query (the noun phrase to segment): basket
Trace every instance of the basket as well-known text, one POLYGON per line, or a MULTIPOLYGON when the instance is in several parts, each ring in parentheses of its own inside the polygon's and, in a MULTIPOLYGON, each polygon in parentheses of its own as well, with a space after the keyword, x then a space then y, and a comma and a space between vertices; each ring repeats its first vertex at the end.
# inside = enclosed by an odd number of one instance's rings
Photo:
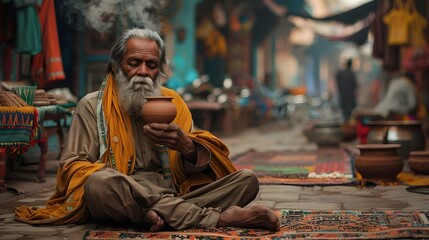
POLYGON ((11 88, 11 91, 21 98, 22 99, 29 105, 32 106, 33 104, 36 91, 37 87, 35 86, 15 86, 11 88))

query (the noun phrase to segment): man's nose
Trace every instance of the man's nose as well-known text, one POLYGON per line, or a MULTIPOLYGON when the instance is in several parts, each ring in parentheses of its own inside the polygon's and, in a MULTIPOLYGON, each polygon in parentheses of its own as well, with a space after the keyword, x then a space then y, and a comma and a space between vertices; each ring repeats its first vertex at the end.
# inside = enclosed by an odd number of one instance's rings
POLYGON ((143 65, 140 65, 137 71, 137 74, 141 76, 144 76, 145 77, 149 75, 149 73, 148 69, 145 64, 141 64, 143 65))

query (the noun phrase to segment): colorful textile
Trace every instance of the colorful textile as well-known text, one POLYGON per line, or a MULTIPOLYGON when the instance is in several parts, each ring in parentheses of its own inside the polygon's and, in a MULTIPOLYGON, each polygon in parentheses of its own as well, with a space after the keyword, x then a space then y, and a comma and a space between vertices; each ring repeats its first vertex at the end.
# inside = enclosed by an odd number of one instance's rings
POLYGON ((84 237, 85 240, 113 239, 146 239, 150 238, 159 239, 393 239, 416 238, 423 239, 429 236, 429 211, 421 210, 306 210, 301 210, 286 209, 275 211, 279 217, 281 229, 276 232, 266 230, 256 229, 230 228, 232 227, 207 229, 194 229, 182 231, 160 232, 142 232, 137 229, 128 229, 111 231, 107 230, 89 230, 84 237))
POLYGON ((42 5, 38 12, 40 22, 42 29, 42 41, 43 51, 33 57, 31 65, 31 72, 33 79, 37 79, 38 86, 43 88, 46 82, 57 80, 61 80, 65 79, 65 75, 63 69, 62 59, 59 44, 56 19, 55 12, 55 5, 54 0, 44 0, 42 5))
POLYGON ((17 53, 20 53, 34 55, 42 51, 42 36, 40 23, 37 12, 34 5, 39 5, 40 7, 42 1, 38 0, 33 2, 32 1, 14 0, 15 9, 16 17, 16 22, 17 34, 15 38, 15 43, 14 48, 17 53))
POLYGON ((0 147, 8 147, 12 149, 12 151, 25 152, 28 148, 33 142, 35 134, 36 134, 38 129, 37 119, 37 109, 33 107, 27 106, 25 107, 0 107, 0 147))
POLYGON ((261 184, 276 184, 299 185, 328 185, 347 184, 353 182, 353 168, 350 157, 342 148, 321 148, 316 151, 287 151, 277 152, 273 151, 267 152, 260 152, 252 150, 241 155, 233 158, 234 163, 238 169, 243 169, 247 168, 255 171, 261 184))

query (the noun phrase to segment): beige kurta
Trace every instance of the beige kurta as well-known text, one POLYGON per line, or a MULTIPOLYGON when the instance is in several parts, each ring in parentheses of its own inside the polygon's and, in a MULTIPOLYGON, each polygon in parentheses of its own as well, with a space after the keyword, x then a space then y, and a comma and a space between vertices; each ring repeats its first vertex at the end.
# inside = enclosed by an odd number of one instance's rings
MULTIPOLYGON (((150 209, 154 210, 172 227, 179 230, 198 227, 207 228, 216 226, 221 211, 233 205, 244 206, 253 200, 260 188, 255 174, 251 170, 238 171, 190 193, 178 197, 174 188, 168 181, 163 178, 161 165, 157 155, 152 149, 153 144, 144 134, 142 129, 143 123, 135 119, 131 119, 135 143, 135 148, 137 160, 134 175, 127 176, 112 169, 106 168, 91 175, 85 184, 85 190, 84 194, 86 205, 95 221, 114 221, 122 223, 141 223, 145 213, 150 209)), ((61 165, 80 159, 86 159, 92 162, 98 161, 99 155, 99 143, 96 116, 97 92, 86 95, 80 102, 77 108, 70 128, 67 142, 61 158, 61 165)), ((198 145, 198 167, 194 166, 195 170, 201 169, 200 162, 208 162, 201 159, 211 157, 208 150, 198 145)))

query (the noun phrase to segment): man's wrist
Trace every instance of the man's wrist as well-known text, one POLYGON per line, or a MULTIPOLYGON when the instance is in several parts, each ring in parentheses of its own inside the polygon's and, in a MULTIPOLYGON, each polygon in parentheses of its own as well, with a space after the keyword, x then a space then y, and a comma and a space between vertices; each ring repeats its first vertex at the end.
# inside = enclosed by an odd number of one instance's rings
POLYGON ((209 164, 211 156, 211 154, 209 150, 204 146, 197 143, 194 144, 195 148, 195 153, 194 151, 195 156, 191 159, 187 159, 185 156, 181 154, 182 162, 184 169, 187 174, 193 173, 200 172, 206 169, 209 164))

